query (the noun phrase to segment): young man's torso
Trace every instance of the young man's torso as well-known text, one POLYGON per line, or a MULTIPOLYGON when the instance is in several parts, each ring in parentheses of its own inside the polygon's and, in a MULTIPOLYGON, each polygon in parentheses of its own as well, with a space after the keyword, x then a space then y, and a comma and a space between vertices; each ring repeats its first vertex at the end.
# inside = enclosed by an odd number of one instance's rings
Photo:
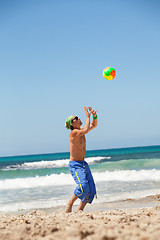
POLYGON ((86 149, 86 139, 84 135, 82 136, 76 137, 78 136, 74 136, 74 135, 71 131, 70 136, 70 161, 84 161, 86 149))

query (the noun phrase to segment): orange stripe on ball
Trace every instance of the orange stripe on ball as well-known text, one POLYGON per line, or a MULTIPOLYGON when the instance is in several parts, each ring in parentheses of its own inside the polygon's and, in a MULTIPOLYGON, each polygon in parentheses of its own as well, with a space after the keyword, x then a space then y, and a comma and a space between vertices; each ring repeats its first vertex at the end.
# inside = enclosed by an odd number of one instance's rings
POLYGON ((111 75, 112 75, 114 79, 116 75, 116 71, 112 70, 110 74, 111 75))

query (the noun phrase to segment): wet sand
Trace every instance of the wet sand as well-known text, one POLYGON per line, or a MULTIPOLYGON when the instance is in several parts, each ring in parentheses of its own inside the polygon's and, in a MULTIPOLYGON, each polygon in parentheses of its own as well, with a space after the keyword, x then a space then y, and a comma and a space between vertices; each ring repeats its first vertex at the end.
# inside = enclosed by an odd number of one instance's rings
POLYGON ((84 212, 75 212, 75 208, 73 213, 64 213, 64 208, 60 209, 60 208, 53 212, 51 209, 46 211, 39 210, 35 210, 31 212, 18 214, 4 214, 0 215, 0 240, 54 240, 58 239, 69 240, 78 240, 82 239, 91 240, 112 240, 116 239, 125 240, 160 240, 160 195, 152 196, 139 200, 135 200, 129 199, 125 201, 117 202, 112 203, 112 207, 108 205, 108 209, 110 208, 113 210, 107 210, 107 203, 101 205, 102 210, 93 210, 95 204, 88 205, 84 212), (146 206, 141 207, 145 202, 146 206))

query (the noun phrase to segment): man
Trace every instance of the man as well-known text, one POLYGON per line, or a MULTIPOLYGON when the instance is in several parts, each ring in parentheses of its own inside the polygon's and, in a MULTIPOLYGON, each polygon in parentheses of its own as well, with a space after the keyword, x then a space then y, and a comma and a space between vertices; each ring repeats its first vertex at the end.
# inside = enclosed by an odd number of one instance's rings
POLYGON ((67 202, 66 208, 66 212, 71 212, 72 210, 73 203, 79 198, 81 201, 78 210, 82 210, 82 212, 84 208, 87 203, 92 203, 95 193, 96 195, 96 190, 94 181, 89 167, 86 161, 84 161, 85 157, 86 147, 86 143, 85 134, 86 134, 97 126, 97 111, 95 111, 90 107, 88 108, 84 107, 84 109, 86 116, 86 121, 84 127, 81 127, 82 123, 80 119, 76 116, 71 116, 67 118, 65 124, 66 128, 71 130, 70 137, 70 154, 69 169, 74 179, 78 186, 75 190, 73 195, 68 203, 67 202), (90 117, 91 113, 93 117, 93 121, 90 125, 90 117))

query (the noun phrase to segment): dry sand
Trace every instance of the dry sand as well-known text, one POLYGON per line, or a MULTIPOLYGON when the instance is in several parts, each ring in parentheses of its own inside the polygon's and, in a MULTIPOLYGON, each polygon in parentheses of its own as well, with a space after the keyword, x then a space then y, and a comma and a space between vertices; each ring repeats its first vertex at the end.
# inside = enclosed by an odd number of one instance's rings
POLYGON ((122 210, 118 209, 112 210, 94 211, 74 212, 70 213, 58 212, 47 213, 46 211, 41 211, 39 210, 30 212, 30 213, 18 215, 12 215, 4 214, 0 215, 0 240, 61 240, 78 240, 82 239, 91 240, 112 240, 116 239, 123 240, 160 240, 160 206, 155 207, 136 209, 124 209, 122 210))
POLYGON ((112 240, 116 239, 129 240, 135 239, 146 240, 150 239, 153 240, 160 240, 160 207, 152 207, 154 208, 146 209, 119 210, 107 211, 83 212, 61 213, 57 213, 59 212, 49 214, 43 211, 34 211, 31 213, 24 215, 2 215, 0 221, 0 240, 21 240, 25 239, 27 240, 31 239, 36 240, 40 239, 49 240, 64 239, 71 240, 69 239, 78 240, 82 239, 93 240, 112 240))

